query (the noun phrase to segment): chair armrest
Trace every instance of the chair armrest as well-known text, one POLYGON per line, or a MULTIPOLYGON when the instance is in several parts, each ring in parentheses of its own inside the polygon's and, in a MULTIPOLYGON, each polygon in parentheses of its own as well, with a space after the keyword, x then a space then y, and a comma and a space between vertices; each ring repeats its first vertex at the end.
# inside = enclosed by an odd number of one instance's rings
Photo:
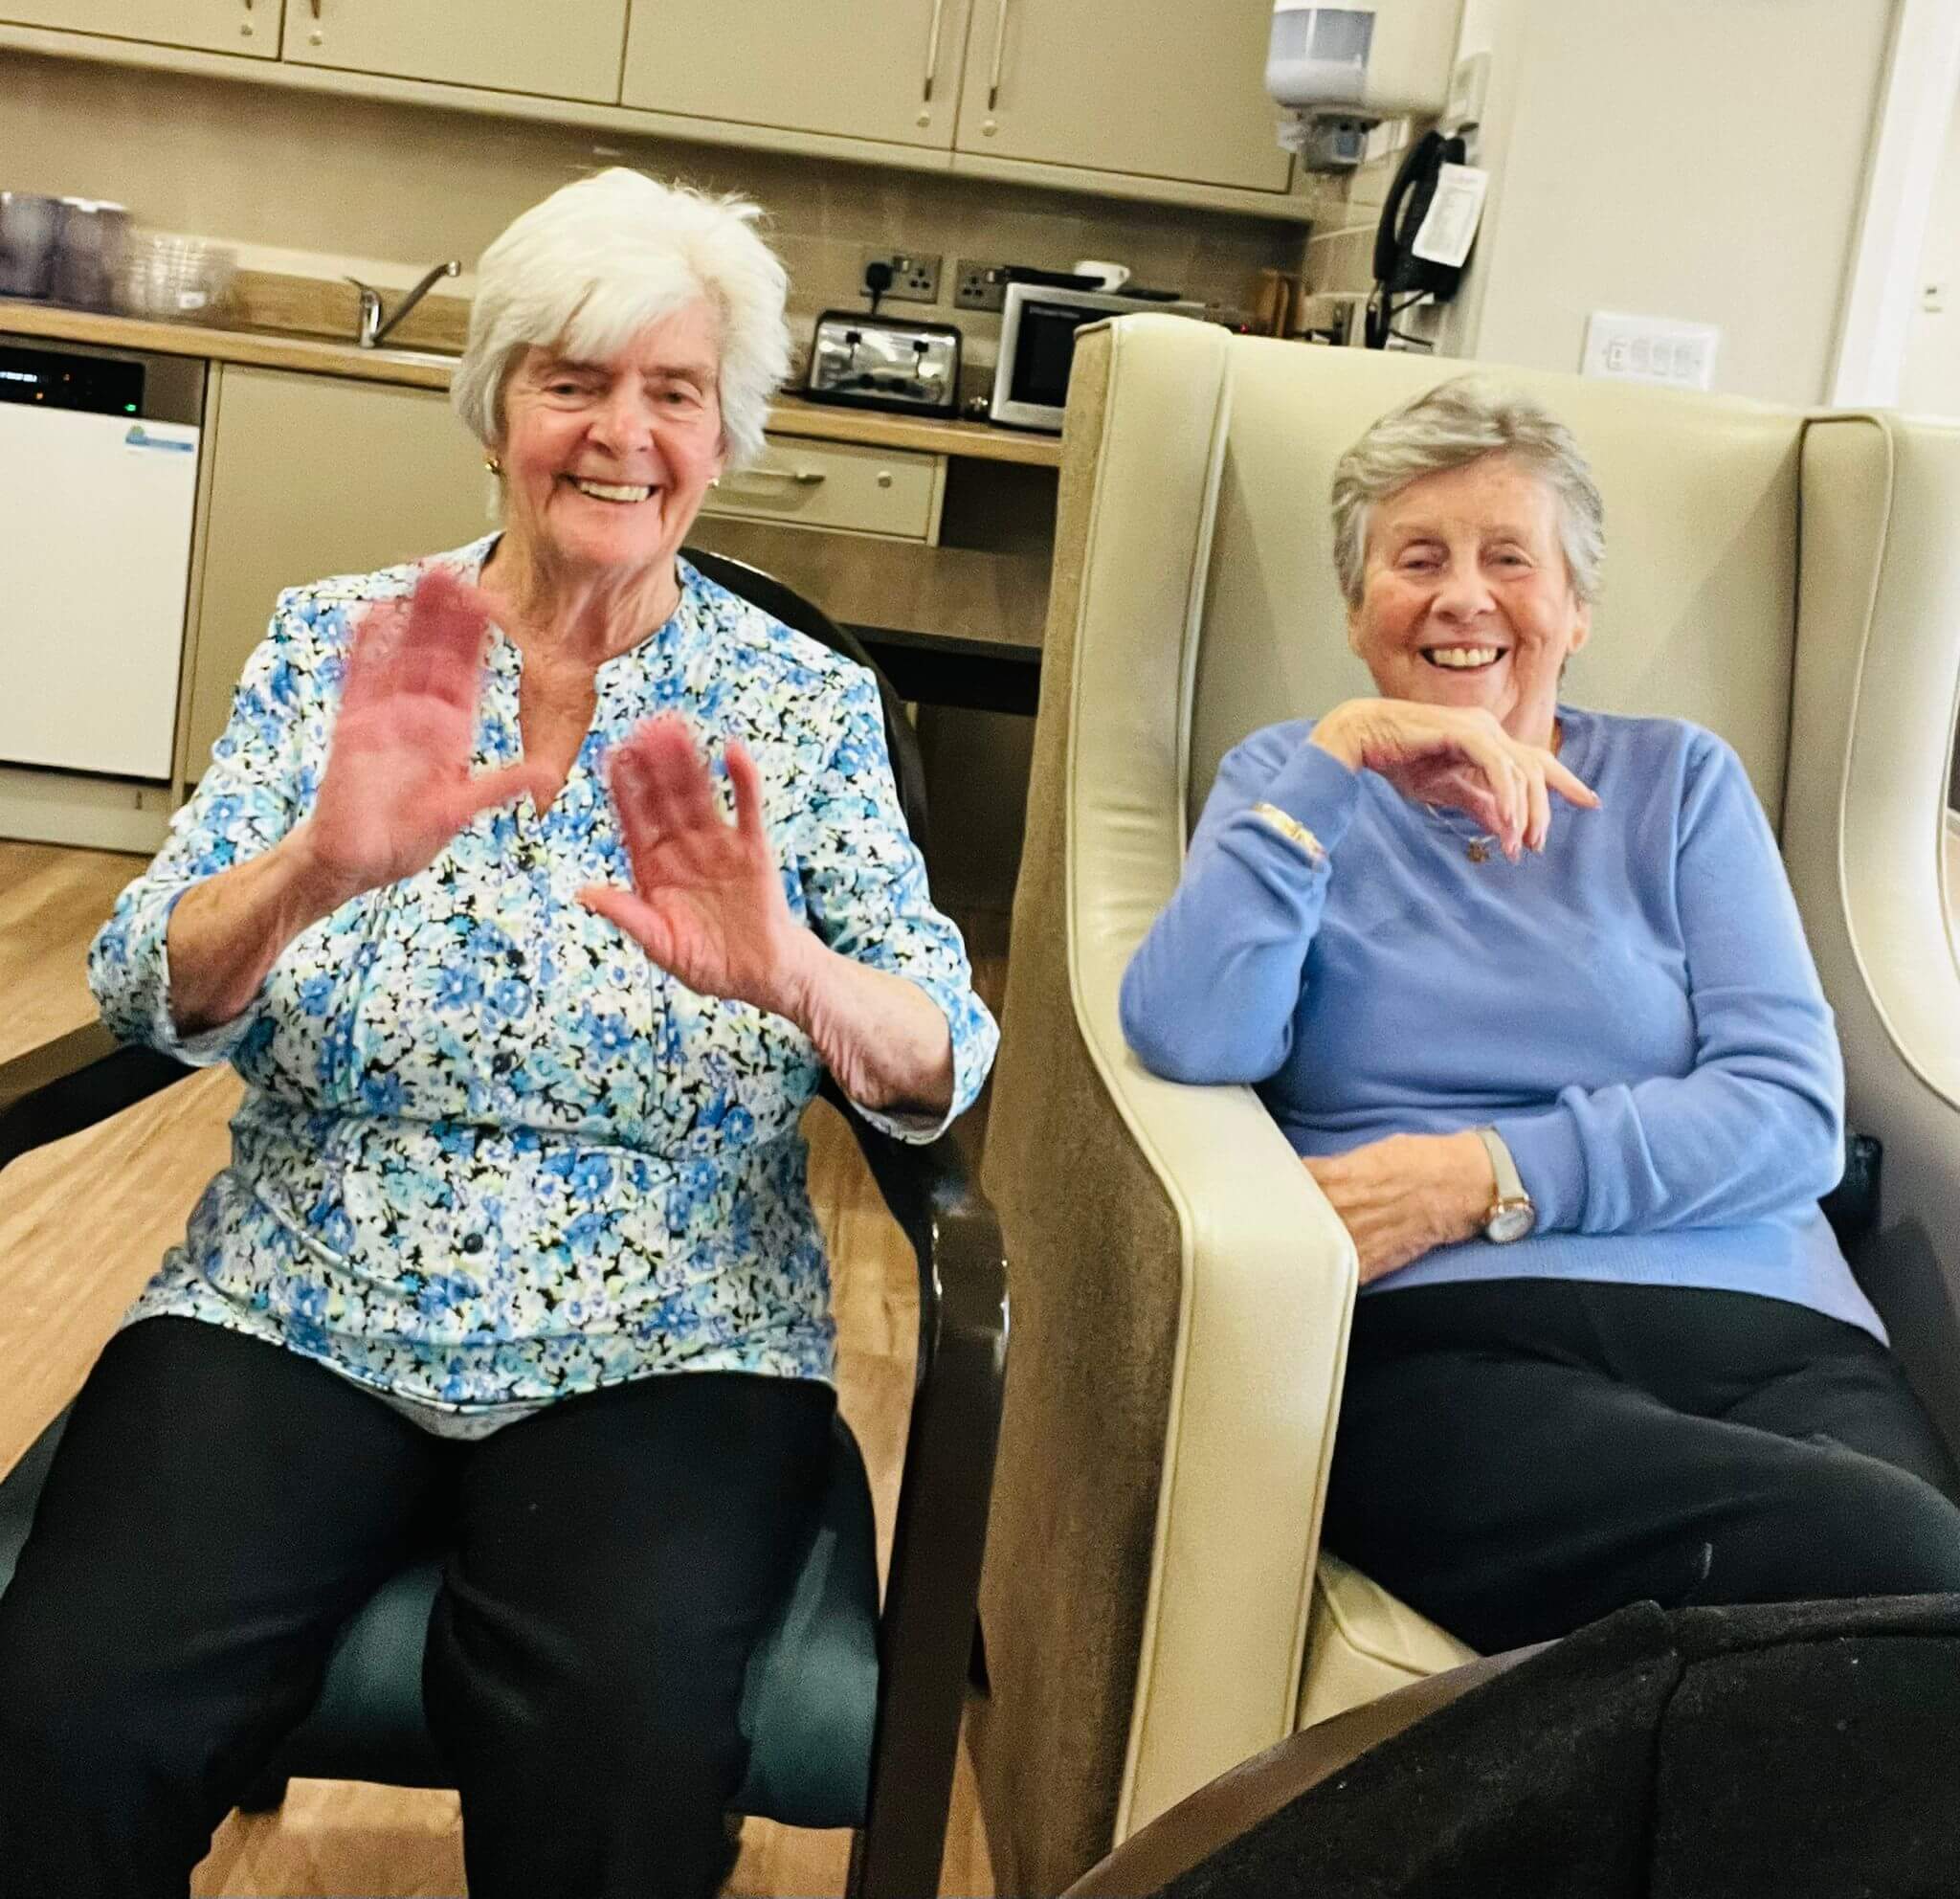
POLYGON ((878 1735, 854 1890, 898 1894, 935 1891, 970 1657, 1004 1386, 1008 1324, 1007 1270, 998 1221, 953 1138, 923 1146, 897 1141, 848 1109, 847 1118, 887 1206, 913 1246, 920 1275, 920 1332, 916 1378, 881 1622, 878 1735))
POLYGON ((95 1022, 0 1064, 0 1168, 26 1152, 94 1126, 196 1071, 150 1049, 119 1044, 107 1027, 95 1022))
POLYGON ((1082 986, 1091 1046, 1100 1039, 1104 1101, 1079 1100, 1078 1112, 1102 1115, 1135 1142, 1178 1218, 1183 1292, 1164 1447, 1164 1468, 1125 1786, 1114 1835, 1119 1840, 1228 1767, 1280 1739, 1295 1727, 1324 1505, 1359 1271, 1352 1240, 1262 1102, 1249 1086, 1190 1086, 1152 1076, 1120 1041, 1113 983, 1082 986))

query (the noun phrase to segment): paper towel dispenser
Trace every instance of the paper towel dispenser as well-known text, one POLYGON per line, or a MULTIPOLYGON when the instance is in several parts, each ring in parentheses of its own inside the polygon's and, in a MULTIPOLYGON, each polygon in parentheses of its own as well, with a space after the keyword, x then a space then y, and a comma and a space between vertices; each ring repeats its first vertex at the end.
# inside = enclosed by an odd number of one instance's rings
POLYGON ((1368 130, 1387 118, 1440 116, 1446 109, 1461 23, 1462 0, 1375 0, 1375 4, 1320 5, 1311 0, 1275 0, 1265 77, 1267 91, 1283 109, 1281 145, 1299 152, 1310 169, 1343 169, 1360 163, 1368 130))

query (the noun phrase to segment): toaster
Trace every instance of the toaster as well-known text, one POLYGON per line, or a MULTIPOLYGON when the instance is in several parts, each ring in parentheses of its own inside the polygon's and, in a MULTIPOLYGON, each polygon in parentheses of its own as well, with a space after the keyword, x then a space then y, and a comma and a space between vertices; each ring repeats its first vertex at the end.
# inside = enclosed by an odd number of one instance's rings
POLYGON ((810 399, 852 406, 951 417, 958 410, 961 334, 955 326, 934 323, 900 321, 832 309, 816 319, 803 392, 810 399))

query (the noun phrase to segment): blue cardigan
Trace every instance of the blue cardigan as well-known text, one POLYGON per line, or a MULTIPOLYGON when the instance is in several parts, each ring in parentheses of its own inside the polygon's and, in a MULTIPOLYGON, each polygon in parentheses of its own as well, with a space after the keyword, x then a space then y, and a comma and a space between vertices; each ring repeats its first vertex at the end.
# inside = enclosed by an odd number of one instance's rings
POLYGON ((1153 1072, 1182 1082, 1253 1084, 1300 1154, 1330 1155, 1397 1132, 1445 1132, 1491 1123, 1507 1142, 1540 1217, 1533 1236, 1504 1247, 1479 1239, 1436 1249, 1369 1291, 1475 1279, 1554 1277, 1726 1288, 1790 1300, 1885 1336, 1815 1204, 1842 1172, 1842 1067, 1833 1027, 1771 830, 1737 757, 1719 738, 1683 721, 1614 717, 1561 706, 1562 760, 1600 794, 1602 809, 1585 813, 1555 798, 1548 850, 1512 866, 1462 814, 1433 812, 1306 742, 1311 722, 1290 721, 1255 733, 1223 760, 1177 890, 1132 958, 1122 988, 1122 1020, 1132 1048, 1153 1072), (1264 800, 1307 825, 1325 848, 1320 860, 1251 810, 1264 800))

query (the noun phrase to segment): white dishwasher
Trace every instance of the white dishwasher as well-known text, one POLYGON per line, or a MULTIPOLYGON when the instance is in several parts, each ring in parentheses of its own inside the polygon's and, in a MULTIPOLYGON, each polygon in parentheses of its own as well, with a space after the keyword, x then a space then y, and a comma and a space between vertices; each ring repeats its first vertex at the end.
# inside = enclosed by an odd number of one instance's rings
POLYGON ((202 361, 0 334, 0 762, 158 781, 169 778, 183 651, 206 368, 202 361))

